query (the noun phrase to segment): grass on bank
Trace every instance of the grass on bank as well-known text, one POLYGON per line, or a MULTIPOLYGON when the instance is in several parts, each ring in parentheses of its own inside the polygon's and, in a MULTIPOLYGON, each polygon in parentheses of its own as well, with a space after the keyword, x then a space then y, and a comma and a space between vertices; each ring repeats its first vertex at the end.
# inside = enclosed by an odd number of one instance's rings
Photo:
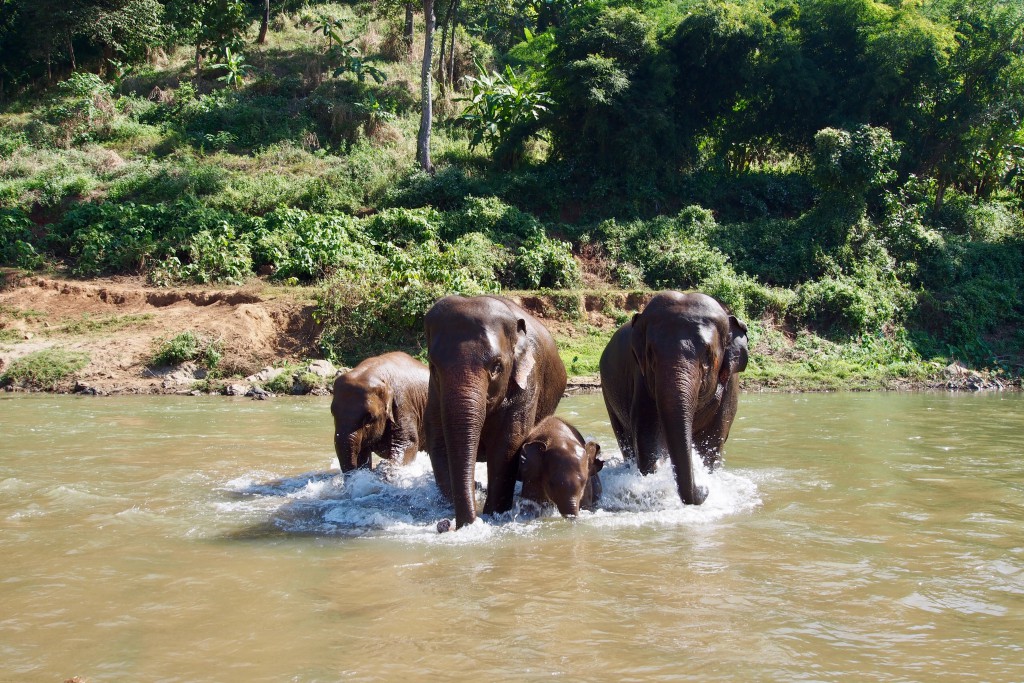
POLYGON ((11 384, 33 389, 54 390, 58 384, 67 379, 87 365, 91 359, 87 353, 71 351, 66 349, 55 347, 34 352, 13 361, 0 377, 0 385, 11 384))
POLYGON ((150 365, 156 367, 172 366, 187 362, 194 361, 211 371, 215 369, 222 356, 222 345, 220 340, 211 339, 193 331, 186 331, 167 339, 159 340, 153 355, 150 360, 150 365))

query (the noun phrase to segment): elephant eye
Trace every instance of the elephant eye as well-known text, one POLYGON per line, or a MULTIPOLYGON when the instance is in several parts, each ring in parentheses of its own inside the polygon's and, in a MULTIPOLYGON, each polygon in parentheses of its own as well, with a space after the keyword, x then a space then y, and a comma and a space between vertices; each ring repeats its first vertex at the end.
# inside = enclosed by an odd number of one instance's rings
POLYGON ((502 361, 499 359, 495 359, 492 363, 490 369, 490 375, 493 377, 497 377, 502 373, 503 365, 502 361))

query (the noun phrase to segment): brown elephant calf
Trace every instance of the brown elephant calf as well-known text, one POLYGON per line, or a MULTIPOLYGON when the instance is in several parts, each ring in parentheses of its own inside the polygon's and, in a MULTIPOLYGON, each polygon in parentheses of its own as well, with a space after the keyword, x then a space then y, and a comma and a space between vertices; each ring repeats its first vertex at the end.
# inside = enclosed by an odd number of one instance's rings
POLYGON ((393 352, 366 359, 347 373, 335 379, 331 409, 335 428, 334 443, 341 470, 347 472, 358 467, 371 467, 372 453, 402 464, 409 464, 425 441, 423 416, 427 400, 429 372, 424 364, 402 352, 393 352))
POLYGON ((600 445, 592 441, 586 442, 578 430, 559 418, 547 417, 535 426, 528 435, 520 450, 519 477, 523 482, 521 497, 542 505, 549 501, 555 505, 563 517, 576 517, 581 509, 593 509, 601 495, 601 484, 598 474, 605 464, 599 459, 600 445))

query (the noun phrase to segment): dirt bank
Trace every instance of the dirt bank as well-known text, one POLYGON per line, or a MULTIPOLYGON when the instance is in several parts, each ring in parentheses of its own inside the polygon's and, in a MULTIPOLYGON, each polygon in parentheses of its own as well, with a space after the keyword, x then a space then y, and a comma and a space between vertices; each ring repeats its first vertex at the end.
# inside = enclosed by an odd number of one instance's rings
MULTIPOLYGON (((305 289, 275 288, 257 280, 242 288, 152 288, 139 278, 111 278, 84 282, 7 271, 0 276, 0 373, 15 360, 42 349, 58 348, 88 354, 89 364, 54 388, 62 393, 85 389, 102 394, 180 394, 194 391, 195 377, 186 370, 150 367, 159 344, 189 330, 217 342, 223 356, 217 367, 223 377, 246 377, 270 365, 296 364, 303 359, 318 357, 317 328, 312 316, 314 305, 305 289)), ((550 297, 515 297, 554 328, 572 328, 572 324, 560 322, 559 313, 550 297)), ((602 303, 581 298, 579 316, 585 316, 591 325, 612 330, 615 322, 601 313, 602 303)), ((573 377, 567 393, 582 393, 599 390, 597 377, 573 377)), ((635 295, 622 295, 621 305, 641 306, 644 302, 635 295)))
POLYGON ((53 347, 88 353, 89 363, 59 389, 69 391, 77 381, 105 393, 177 393, 192 387, 180 386, 147 366, 160 342, 186 331, 193 331, 218 342, 224 355, 218 367, 226 374, 245 376, 273 363, 292 362, 311 355, 317 332, 311 318, 313 303, 256 283, 240 289, 154 289, 137 279, 123 278, 82 282, 8 273, 0 287, 0 371, 14 360, 33 352, 53 347))
MULTIPOLYGON (((221 378, 244 378, 269 366, 297 365, 302 360, 320 357, 309 289, 274 287, 258 280, 240 288, 153 288, 137 277, 79 281, 0 270, 0 374, 14 361, 36 351, 53 348, 88 354, 89 362, 55 387, 54 391, 112 394, 181 394, 200 390, 195 381, 203 375, 182 367, 156 368, 150 365, 161 342, 190 331, 216 343, 222 356, 216 367, 221 378)), ((597 293, 524 293, 510 295, 541 319, 560 341, 570 346, 581 338, 592 345, 579 353, 597 358, 607 338, 624 316, 641 309, 652 294, 609 291, 597 293)), ((937 365, 928 377, 896 378, 870 386, 851 380, 844 384, 745 373, 741 382, 745 390, 833 390, 839 388, 936 389, 973 391, 1014 387, 1017 383, 955 364, 937 365)), ((763 337, 750 352, 786 368, 805 361, 808 353, 795 347, 791 332, 777 333, 774 343, 763 337)), ((599 392, 600 384, 596 376, 571 377, 567 393, 599 392)), ((230 391, 239 392, 239 382, 230 391)))

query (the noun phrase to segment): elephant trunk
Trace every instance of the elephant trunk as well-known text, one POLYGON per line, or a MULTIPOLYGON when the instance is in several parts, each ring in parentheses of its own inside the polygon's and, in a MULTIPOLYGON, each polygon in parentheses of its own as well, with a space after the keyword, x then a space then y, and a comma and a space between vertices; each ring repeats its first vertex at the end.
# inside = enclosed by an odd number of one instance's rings
POLYGON ((567 500, 558 502, 556 506, 562 516, 568 518, 576 518, 579 514, 579 501, 574 497, 567 500))
POLYGON ((693 446, 693 422, 696 402, 700 384, 691 378, 685 367, 679 367, 663 382, 659 383, 656 399, 658 411, 666 443, 674 469, 678 492, 683 503, 687 505, 700 505, 707 497, 707 488, 695 485, 691 454, 693 446))
POLYGON ((451 484, 451 492, 456 514, 456 529, 472 523, 476 518, 475 495, 475 468, 485 416, 486 388, 466 378, 455 383, 459 388, 452 393, 441 392, 446 398, 442 411, 442 418, 445 446, 448 458, 451 484))
POLYGON ((358 467, 358 461, 359 455, 362 449, 362 441, 360 433, 356 430, 346 434, 336 430, 335 437, 335 449, 341 471, 348 472, 358 467))

